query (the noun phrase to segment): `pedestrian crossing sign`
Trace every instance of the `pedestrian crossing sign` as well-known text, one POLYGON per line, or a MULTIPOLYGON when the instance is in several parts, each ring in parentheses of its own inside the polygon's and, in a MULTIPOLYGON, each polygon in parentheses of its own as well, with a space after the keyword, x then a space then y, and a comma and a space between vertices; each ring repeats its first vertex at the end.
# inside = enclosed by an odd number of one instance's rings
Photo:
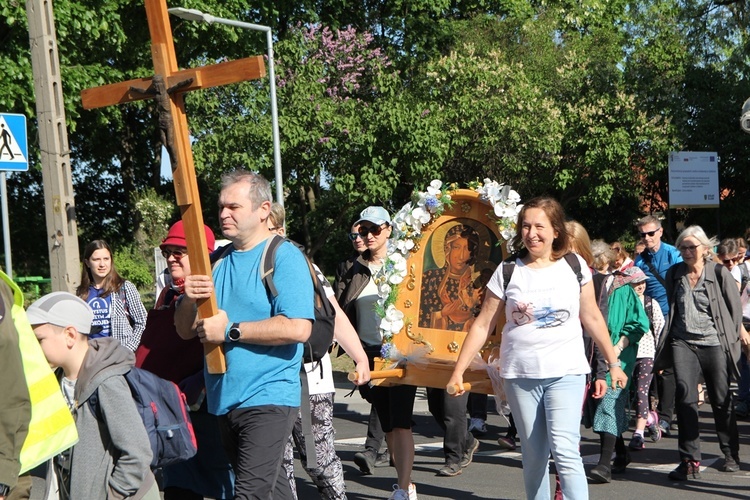
POLYGON ((15 171, 28 171, 28 157, 26 117, 20 114, 0 113, 0 170, 15 171))

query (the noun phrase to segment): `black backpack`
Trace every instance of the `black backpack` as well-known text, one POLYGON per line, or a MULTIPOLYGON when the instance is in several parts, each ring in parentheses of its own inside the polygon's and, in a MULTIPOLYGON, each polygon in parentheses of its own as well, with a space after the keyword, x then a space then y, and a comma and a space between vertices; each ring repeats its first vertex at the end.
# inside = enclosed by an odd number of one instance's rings
POLYGON ((277 296, 278 292, 273 281, 273 277, 276 251, 284 241, 289 241, 299 248, 305 257, 314 286, 314 313, 315 319, 310 337, 304 346, 303 362, 307 363, 320 361, 330 350, 334 336, 335 317, 336 313, 325 292, 324 285, 300 245, 279 235, 275 235, 267 241, 261 260, 260 276, 264 284, 273 297, 277 296))

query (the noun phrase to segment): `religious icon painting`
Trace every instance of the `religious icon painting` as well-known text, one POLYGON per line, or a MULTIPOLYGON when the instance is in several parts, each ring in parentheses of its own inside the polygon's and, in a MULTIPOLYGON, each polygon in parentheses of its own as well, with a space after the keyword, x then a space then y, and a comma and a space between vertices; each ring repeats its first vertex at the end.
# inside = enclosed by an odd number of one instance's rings
MULTIPOLYGON (((407 259, 408 278, 400 285, 397 303, 405 318, 404 335, 395 335, 392 340, 401 353, 420 351, 428 353, 420 362, 454 363, 468 331, 479 312, 485 295, 487 283, 507 252, 506 243, 500 234, 495 220, 489 216, 493 208, 473 190, 460 189, 450 193, 454 204, 423 228, 419 244, 407 259)), ((499 344, 504 319, 498 325, 488 341, 487 347, 499 344)))

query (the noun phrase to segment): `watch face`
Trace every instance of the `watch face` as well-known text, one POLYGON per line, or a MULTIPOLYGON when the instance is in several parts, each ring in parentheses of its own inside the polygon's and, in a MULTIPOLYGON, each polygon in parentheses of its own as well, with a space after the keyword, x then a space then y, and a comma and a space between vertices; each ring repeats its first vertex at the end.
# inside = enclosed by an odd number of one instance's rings
POLYGON ((229 332, 229 336, 230 340, 234 341, 238 341, 241 335, 241 330, 237 327, 233 326, 230 330, 229 332))

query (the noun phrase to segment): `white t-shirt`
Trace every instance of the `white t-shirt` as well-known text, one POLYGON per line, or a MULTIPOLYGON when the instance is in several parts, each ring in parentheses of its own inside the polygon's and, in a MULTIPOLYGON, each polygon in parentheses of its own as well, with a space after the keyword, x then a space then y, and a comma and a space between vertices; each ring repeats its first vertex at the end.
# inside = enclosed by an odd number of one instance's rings
MULTIPOLYGON (((329 393, 335 392, 335 387, 332 372, 332 365, 328 352, 320 361, 320 365, 318 362, 304 363, 304 367, 307 374, 308 390, 310 395, 329 393)), ((335 294, 330 284, 317 266, 318 265, 312 264, 318 278, 322 282, 327 297, 331 300, 335 300, 334 296, 335 294)))
POLYGON ((544 268, 530 268, 517 258, 514 271, 506 291, 503 286, 502 265, 498 266, 487 286, 496 295, 505 302, 506 323, 504 327, 501 348, 501 376, 505 378, 531 378, 536 379, 560 377, 567 375, 588 374, 591 370, 585 355, 579 312, 580 308, 580 287, 593 279, 590 270, 582 258, 577 256, 581 267, 582 281, 579 285, 575 272, 563 258, 544 268))

